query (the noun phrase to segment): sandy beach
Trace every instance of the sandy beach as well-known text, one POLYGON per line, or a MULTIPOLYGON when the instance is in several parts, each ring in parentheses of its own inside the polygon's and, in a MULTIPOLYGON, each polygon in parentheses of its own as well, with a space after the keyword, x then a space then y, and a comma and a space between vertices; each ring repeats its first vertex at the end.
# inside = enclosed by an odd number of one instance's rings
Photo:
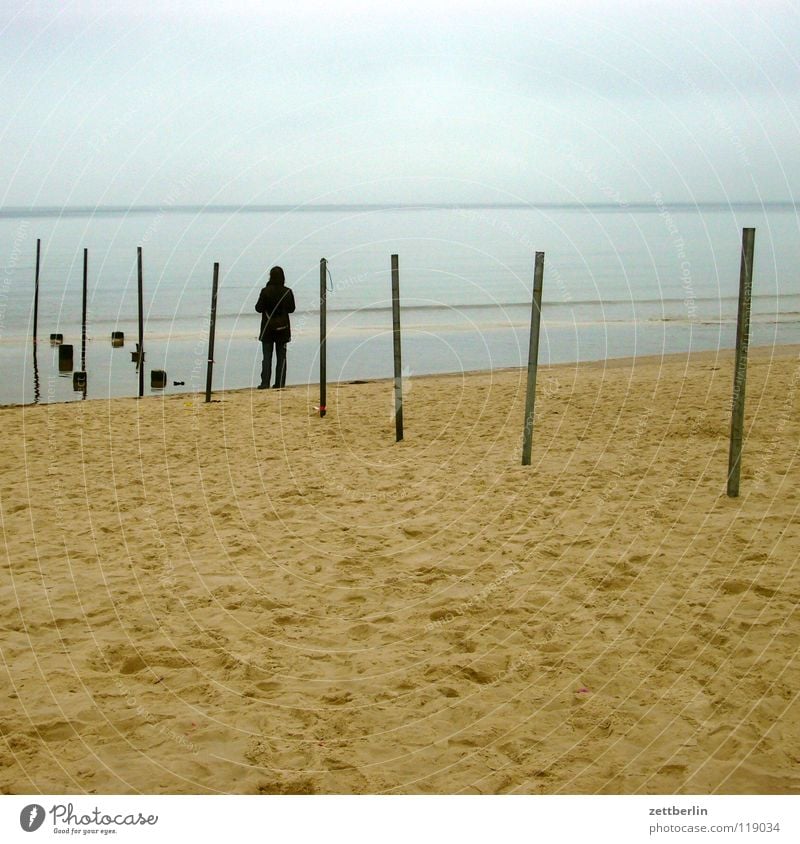
POLYGON ((317 387, 218 393, 211 405, 192 395, 0 408, 4 437, 0 497, 2 519, 0 789, 3 793, 800 793, 800 346, 750 350, 741 497, 725 496, 733 351, 548 367, 539 371, 532 467, 520 466, 525 370, 411 378, 406 382, 405 440, 395 444, 391 382, 331 385, 326 419, 317 417, 317 387))

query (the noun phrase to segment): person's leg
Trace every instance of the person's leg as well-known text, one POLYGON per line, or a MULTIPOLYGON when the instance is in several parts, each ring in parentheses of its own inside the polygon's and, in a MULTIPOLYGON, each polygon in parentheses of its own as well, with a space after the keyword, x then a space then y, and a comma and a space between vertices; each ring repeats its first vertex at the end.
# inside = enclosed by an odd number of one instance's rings
POLYGON ((270 384, 274 341, 262 340, 262 364, 260 388, 269 388, 270 384))
POLYGON ((276 359, 276 368, 275 387, 281 388, 285 386, 286 374, 286 357, 287 343, 276 343, 276 350, 277 354, 276 359))

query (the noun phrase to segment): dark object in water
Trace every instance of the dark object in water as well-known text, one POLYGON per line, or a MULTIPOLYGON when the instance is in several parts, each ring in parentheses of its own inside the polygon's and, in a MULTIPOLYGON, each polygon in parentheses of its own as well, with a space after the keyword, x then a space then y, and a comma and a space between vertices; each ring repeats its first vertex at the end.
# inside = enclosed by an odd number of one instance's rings
MULTIPOLYGON (((138 365, 139 355, 139 345, 137 342, 136 346, 136 350, 131 352, 131 361, 138 365)), ((142 351, 142 363, 146 358, 146 353, 142 351)))
POLYGON ((70 372, 73 368, 73 347, 71 344, 63 345, 59 345, 59 372, 70 372))
POLYGON ((86 390, 87 384, 87 373, 84 371, 75 371, 73 374, 73 390, 78 391, 86 390))
POLYGON ((354 380, 347 383, 354 385, 366 384, 370 382, 363 380, 354 380))
POLYGON ((63 343, 63 334, 59 333, 50 333, 50 341, 51 345, 59 345, 63 343))
POLYGON ((182 381, 173 381, 173 386, 184 386, 186 382, 182 381))
POLYGON ((111 341, 112 347, 120 347, 124 346, 124 332, 120 331, 112 331, 111 336, 111 341))
POLYGON ((151 389, 162 389, 166 387, 167 381, 167 373, 163 370, 151 370, 151 389))

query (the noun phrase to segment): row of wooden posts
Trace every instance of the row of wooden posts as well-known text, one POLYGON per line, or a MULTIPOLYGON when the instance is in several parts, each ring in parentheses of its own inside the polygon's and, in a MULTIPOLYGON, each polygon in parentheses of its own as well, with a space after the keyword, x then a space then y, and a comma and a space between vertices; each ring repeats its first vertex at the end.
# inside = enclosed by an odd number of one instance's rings
MULTIPOLYGON (((73 373, 73 385, 76 390, 82 390, 85 395, 87 385, 86 366, 86 343, 87 335, 86 330, 87 312, 88 274, 88 249, 84 248, 83 255, 82 300, 81 335, 81 369, 73 373)), ((38 308, 41 255, 41 240, 37 238, 36 249, 35 284, 33 326, 33 351, 34 369, 37 370, 38 308)), ((64 335, 56 334, 51 334, 51 342, 59 344, 59 364, 68 359, 70 369, 72 369, 72 346, 60 346, 64 335)))
MULTIPOLYGON (((748 349, 755 232, 755 228, 744 228, 742 235, 737 323, 735 366, 727 484, 727 496, 738 497, 739 493, 744 422, 745 387, 748 349)), ((526 394, 522 446, 522 466, 531 466, 532 439, 533 435, 545 253, 536 251, 535 256, 528 357, 526 394)), ((394 369, 394 386, 396 441, 403 440, 403 409, 398 255, 391 255, 391 262, 394 369)), ((322 258, 320 265, 320 417, 326 413, 326 286, 327 262, 322 258)))
MULTIPOLYGON (((739 493, 744 417, 746 372, 749 336, 755 228, 744 228, 742 238, 736 342, 736 351, 728 466, 727 495, 736 498, 739 493)), ((527 380, 522 445, 522 465, 527 466, 531 464, 544 268, 544 252, 536 252, 535 257, 527 372, 527 380)), ((403 440, 403 398, 399 279, 399 256, 393 253, 391 261, 395 424, 396 442, 403 440)), ((327 412, 327 259, 320 260, 319 417, 325 417, 327 412)), ((142 247, 137 247, 138 299, 138 345, 134 355, 137 364, 139 397, 144 396, 144 336, 142 247)), ((219 263, 214 263, 213 272, 205 398, 206 403, 211 401, 219 272, 219 263)), ((83 250, 83 293, 81 339, 81 372, 85 392, 88 249, 83 250)), ((35 356, 37 337, 40 254, 40 240, 37 239, 33 334, 35 356)))
MULTIPOLYGON (((138 315, 138 342, 135 350, 132 354, 132 360, 136 365, 138 377, 138 397, 144 397, 144 364, 145 358, 144 343, 143 279, 142 247, 137 247, 138 315)), ((81 370, 73 372, 73 389, 83 391, 85 397, 87 386, 86 358, 88 280, 88 249, 84 248, 83 254, 82 303, 81 332, 81 370)), ((33 324, 33 351, 34 369, 37 370, 38 322, 41 241, 37 239, 36 252, 33 324)), ((206 401, 210 401, 211 385, 211 372, 213 365, 214 328, 216 316, 216 301, 219 265, 215 262, 214 269, 211 326, 206 396, 206 401)), ((72 370, 72 345, 63 346, 63 334, 50 334, 51 344, 59 345, 59 369, 72 370)), ((166 387, 166 372, 162 370, 153 370, 151 374, 151 387, 166 387)), ((124 345, 124 332, 112 331, 111 338, 113 347, 124 345)))

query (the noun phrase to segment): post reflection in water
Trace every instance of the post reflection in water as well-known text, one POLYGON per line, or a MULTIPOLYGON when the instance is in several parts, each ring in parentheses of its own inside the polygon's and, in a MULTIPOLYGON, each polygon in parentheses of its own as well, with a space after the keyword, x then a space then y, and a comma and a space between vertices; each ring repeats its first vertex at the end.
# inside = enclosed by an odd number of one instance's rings
POLYGON ((36 340, 34 340, 33 347, 33 363, 34 385, 34 404, 38 404, 40 401, 40 383, 38 365, 38 361, 36 340))

